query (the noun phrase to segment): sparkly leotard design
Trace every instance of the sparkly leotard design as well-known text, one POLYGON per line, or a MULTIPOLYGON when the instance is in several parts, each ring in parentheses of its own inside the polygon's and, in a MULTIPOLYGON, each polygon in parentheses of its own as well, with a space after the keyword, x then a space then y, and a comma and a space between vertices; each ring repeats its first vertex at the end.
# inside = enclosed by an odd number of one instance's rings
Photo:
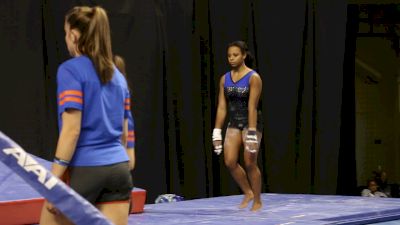
MULTIPOLYGON (((231 72, 226 73, 225 76, 224 89, 224 93, 228 103, 229 121, 228 127, 237 128, 241 130, 248 127, 248 103, 250 91, 250 85, 249 83, 251 76, 256 72, 252 70, 244 76, 238 81, 234 82, 231 77, 231 72)), ((257 129, 261 131, 263 126, 262 121, 262 117, 261 112, 262 111, 258 110, 257 123, 257 129)))

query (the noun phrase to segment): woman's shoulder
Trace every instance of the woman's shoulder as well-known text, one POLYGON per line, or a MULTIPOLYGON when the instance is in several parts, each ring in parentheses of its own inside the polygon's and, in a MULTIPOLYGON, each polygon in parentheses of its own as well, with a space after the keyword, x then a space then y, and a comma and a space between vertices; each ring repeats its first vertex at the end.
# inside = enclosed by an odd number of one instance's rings
POLYGON ((231 70, 228 71, 221 75, 221 78, 230 78, 231 76, 231 70))
POLYGON ((75 77, 75 79, 83 81, 84 77, 84 75, 87 71, 91 72, 95 71, 95 70, 91 61, 88 57, 84 56, 78 56, 80 57, 75 57, 67 60, 65 61, 58 67, 57 76, 66 76, 66 75, 75 77))
POLYGON ((256 69, 249 68, 249 72, 247 73, 249 73, 253 76, 254 75, 259 76, 261 75, 257 72, 259 71, 254 70, 256 69))
POLYGON ((90 59, 86 56, 77 56, 79 57, 74 57, 67 60, 63 62, 60 66, 61 67, 66 67, 70 68, 86 66, 91 66, 92 64, 90 59))
POLYGON ((117 80, 125 85, 127 85, 127 81, 128 82, 125 76, 117 70, 115 70, 114 75, 114 76, 117 80))
POLYGON ((252 80, 257 80, 261 81, 261 77, 259 73, 255 70, 251 69, 249 78, 250 82, 252 80))
POLYGON ((220 83, 224 84, 226 79, 228 79, 230 76, 229 77, 230 71, 229 71, 225 73, 220 76, 220 83))

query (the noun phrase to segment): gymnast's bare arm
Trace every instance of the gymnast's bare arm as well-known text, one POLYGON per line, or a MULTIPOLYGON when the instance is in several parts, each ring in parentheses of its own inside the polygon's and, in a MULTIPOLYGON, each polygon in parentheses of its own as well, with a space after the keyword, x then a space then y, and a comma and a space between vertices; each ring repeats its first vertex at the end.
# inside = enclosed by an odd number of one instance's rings
POLYGON ((221 129, 225 120, 227 112, 226 107, 227 104, 226 101, 224 93, 224 87, 225 75, 221 77, 219 84, 219 90, 218 101, 217 112, 216 116, 215 127, 213 128, 217 128, 221 129))
POLYGON ((248 125, 249 129, 255 129, 257 124, 257 107, 261 93, 262 89, 262 82, 260 76, 257 74, 253 74, 251 78, 250 79, 250 93, 248 105, 248 125))

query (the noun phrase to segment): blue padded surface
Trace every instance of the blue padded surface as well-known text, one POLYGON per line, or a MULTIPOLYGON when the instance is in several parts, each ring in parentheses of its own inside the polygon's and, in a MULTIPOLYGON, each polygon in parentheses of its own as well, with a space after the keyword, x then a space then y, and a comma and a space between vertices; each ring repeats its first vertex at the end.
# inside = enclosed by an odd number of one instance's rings
POLYGON ((165 225, 180 224, 188 224, 239 225, 252 224, 256 225, 275 224, 306 224, 310 225, 319 224, 362 224, 400 219, 400 199, 390 198, 371 198, 352 196, 307 195, 303 194, 262 194, 263 203, 264 203, 263 209, 257 212, 250 212, 249 209, 238 209, 237 206, 242 200, 242 196, 229 196, 170 203, 154 204, 146 205, 144 213, 131 215, 129 218, 129 225, 140 224, 144 225, 149 224, 161 224, 165 225))

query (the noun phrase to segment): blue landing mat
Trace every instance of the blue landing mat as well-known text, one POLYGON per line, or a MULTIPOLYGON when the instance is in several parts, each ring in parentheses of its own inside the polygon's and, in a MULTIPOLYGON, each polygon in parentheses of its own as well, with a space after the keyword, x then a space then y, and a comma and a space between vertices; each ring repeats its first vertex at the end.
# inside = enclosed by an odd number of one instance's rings
MULTIPOLYGON (((159 224, 166 225, 179 224, 240 225, 265 225, 272 224, 277 225, 302 224, 300 225, 331 224, 369 224, 382 222, 382 225, 391 225, 400 224, 400 221, 394 221, 400 219, 400 198, 373 198, 342 196, 312 195, 278 194, 262 194, 264 206, 261 211, 255 213, 251 212, 247 209, 241 210, 236 207, 242 201, 242 196, 231 196, 192 200, 174 203, 167 203, 146 205, 144 213, 140 214, 132 214, 129 218, 129 224, 133 225, 140 224, 146 225, 151 224, 159 224)), ((5 201, 11 201, 21 199, 29 199, 41 197, 38 193, 0 162, 0 202, 5 201)), ((36 158, 41 164, 50 167, 51 163, 42 159, 36 158)))
POLYGON ((263 194, 262 197, 264 205, 261 211, 255 212, 249 212, 249 209, 238 209, 237 206, 242 200, 242 196, 230 196, 201 199, 170 203, 166 203, 146 205, 144 213, 131 215, 129 218, 129 225, 135 225, 160 224, 165 225, 180 224, 235 225, 265 225, 270 224, 279 225, 299 224, 303 225, 330 224, 368 224, 389 221, 400 219, 400 199, 392 198, 372 198, 352 196, 307 195, 299 194, 263 194))

